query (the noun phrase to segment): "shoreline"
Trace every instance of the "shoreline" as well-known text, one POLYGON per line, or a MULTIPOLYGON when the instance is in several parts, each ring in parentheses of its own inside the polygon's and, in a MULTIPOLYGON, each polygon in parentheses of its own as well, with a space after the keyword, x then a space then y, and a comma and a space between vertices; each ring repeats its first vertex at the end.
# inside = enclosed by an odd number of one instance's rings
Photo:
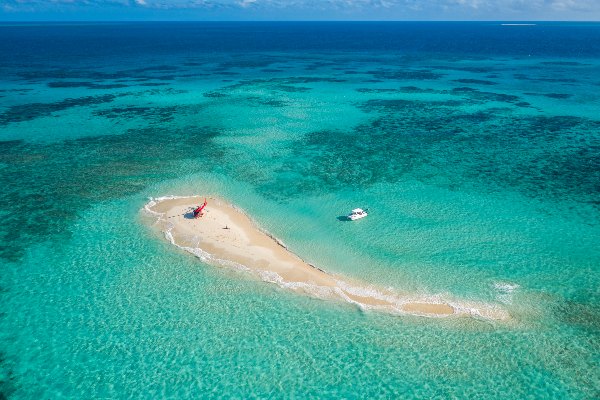
POLYGON ((156 218, 156 225, 170 243, 194 255, 209 264, 220 267, 228 267, 248 272, 266 282, 274 283, 283 288, 322 299, 339 300, 353 304, 362 309, 379 310, 387 313, 433 317, 474 317, 489 320, 506 320, 510 317, 506 311, 490 304, 442 299, 438 296, 401 295, 344 277, 329 274, 324 270, 305 261, 290 250, 282 241, 259 227, 244 211, 218 198, 206 197, 209 202, 202 217, 194 220, 192 210, 206 198, 199 196, 180 197, 168 196, 150 200, 144 207, 145 211, 156 218))

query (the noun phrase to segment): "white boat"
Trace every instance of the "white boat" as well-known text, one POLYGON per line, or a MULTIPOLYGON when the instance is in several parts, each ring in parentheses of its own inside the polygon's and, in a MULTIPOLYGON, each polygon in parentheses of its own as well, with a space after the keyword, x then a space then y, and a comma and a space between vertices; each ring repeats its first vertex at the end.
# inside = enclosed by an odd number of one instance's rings
POLYGON ((349 215, 348 214, 347 218, 353 221, 358 219, 366 217, 368 215, 366 211, 365 211, 360 208, 355 208, 357 209, 353 209, 349 215))

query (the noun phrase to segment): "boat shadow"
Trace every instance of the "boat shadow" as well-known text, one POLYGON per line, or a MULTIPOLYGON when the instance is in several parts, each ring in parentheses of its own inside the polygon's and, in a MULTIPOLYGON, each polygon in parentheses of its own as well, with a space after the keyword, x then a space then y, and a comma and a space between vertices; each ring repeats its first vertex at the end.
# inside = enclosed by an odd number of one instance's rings
POLYGON ((343 215, 336 217, 337 220, 341 222, 350 222, 351 220, 351 219, 347 217, 349 216, 343 215))

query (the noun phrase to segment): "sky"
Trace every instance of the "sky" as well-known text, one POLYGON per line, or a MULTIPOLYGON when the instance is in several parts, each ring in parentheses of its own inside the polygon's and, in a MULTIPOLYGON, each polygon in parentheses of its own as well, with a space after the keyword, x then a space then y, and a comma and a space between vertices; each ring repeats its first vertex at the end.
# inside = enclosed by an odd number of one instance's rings
POLYGON ((147 20, 335 20, 495 20, 518 21, 553 20, 600 21, 600 0, 0 0, 0 21, 85 21, 94 20, 103 21, 124 20, 128 21, 147 20))

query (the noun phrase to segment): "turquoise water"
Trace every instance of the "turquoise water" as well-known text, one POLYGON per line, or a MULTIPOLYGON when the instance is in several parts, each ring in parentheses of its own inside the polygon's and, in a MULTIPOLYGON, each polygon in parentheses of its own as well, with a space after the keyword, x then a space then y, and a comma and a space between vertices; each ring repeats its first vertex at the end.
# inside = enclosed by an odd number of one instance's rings
POLYGON ((2 50, 0 105, 1 258, 0 381, 2 395, 9 398, 591 398, 599 397, 600 261, 600 118, 600 67, 600 26, 548 24, 517 32, 478 24, 388 25, 168 25, 169 29, 137 25, 0 27, 2 50), (205 194, 228 198, 305 259, 330 272, 404 292, 429 294, 488 303, 508 310, 513 318, 509 324, 472 319, 396 317, 298 295, 230 270, 213 268, 174 248, 153 231, 140 211, 150 196, 205 194), (357 206, 369 208, 370 216, 353 224, 337 218, 357 206), (364 38, 365 44, 351 40, 353 34, 364 38))

